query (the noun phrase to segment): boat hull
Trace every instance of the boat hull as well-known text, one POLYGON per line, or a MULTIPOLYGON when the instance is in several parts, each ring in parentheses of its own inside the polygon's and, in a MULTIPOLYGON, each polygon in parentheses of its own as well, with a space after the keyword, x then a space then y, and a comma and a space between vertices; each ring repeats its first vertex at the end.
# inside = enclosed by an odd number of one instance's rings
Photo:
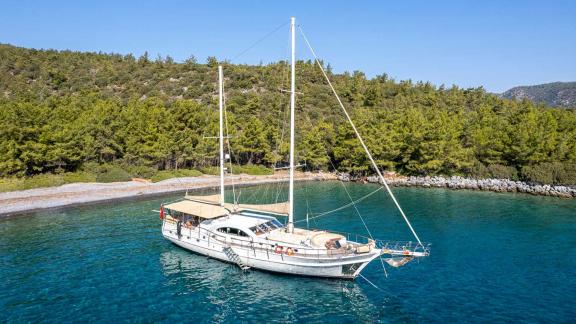
MULTIPOLYGON (((283 254, 278 254, 268 250, 248 249, 242 249, 235 246, 234 251, 238 256, 243 264, 251 268, 273 272, 294 275, 329 278, 352 279, 356 278, 369 262, 380 255, 380 251, 376 249, 370 253, 341 257, 324 257, 312 258, 308 257, 290 256, 283 254)), ((235 263, 223 250, 229 246, 227 244, 214 240, 210 241, 192 236, 181 236, 179 237, 172 232, 163 232, 164 237, 173 243, 187 250, 222 261, 235 263)))

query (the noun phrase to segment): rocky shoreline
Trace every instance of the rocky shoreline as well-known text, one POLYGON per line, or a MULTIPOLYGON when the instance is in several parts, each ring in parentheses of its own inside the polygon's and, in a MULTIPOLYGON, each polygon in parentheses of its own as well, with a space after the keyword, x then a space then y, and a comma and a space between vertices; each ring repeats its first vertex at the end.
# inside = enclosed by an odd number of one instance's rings
MULTIPOLYGON (((59 187, 42 188, 0 193, 0 217, 25 213, 45 209, 124 199, 132 197, 153 196, 187 190, 214 187, 220 183, 217 176, 202 176, 187 178, 177 178, 166 180, 156 183, 145 183, 137 181, 109 183, 79 183, 63 185, 59 187)), ((567 198, 576 198, 576 187, 531 184, 519 181, 513 181, 505 179, 473 179, 456 176, 448 177, 405 177, 390 173, 386 173, 385 178, 390 185, 395 186, 433 188, 462 189, 501 192, 516 192, 537 195, 567 198)), ((296 172, 297 181, 324 180, 335 180, 374 183, 379 183, 377 176, 361 177, 355 177, 345 173, 322 173, 296 172)), ((228 177, 228 184, 233 183, 247 185, 251 185, 286 181, 286 174, 265 176, 252 176, 244 175, 228 177)))
MULTIPOLYGON (((415 177, 417 176, 406 177, 398 176, 394 174, 387 174, 385 177, 388 183, 394 186, 413 187, 436 188, 461 189, 500 192, 514 192, 565 198, 576 198, 576 188, 567 186, 532 184, 520 181, 516 181, 505 179, 474 179, 457 176, 447 177, 438 176, 430 177, 415 177)), ((361 177, 354 177, 346 173, 338 173, 337 178, 342 181, 351 181, 360 182, 379 183, 378 176, 361 177)))

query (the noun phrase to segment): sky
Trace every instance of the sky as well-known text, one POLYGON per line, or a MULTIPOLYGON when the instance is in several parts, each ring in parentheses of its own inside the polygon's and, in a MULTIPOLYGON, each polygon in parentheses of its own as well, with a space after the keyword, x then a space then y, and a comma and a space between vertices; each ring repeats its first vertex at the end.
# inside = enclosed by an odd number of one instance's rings
MULTIPOLYGON (((561 81, 576 81, 576 1, 489 0, 485 1, 359 1, 271 1, 119 1, 57 1, 0 0, 0 42, 30 48, 102 52, 140 55, 147 51, 152 58, 168 55, 180 62, 192 55, 201 63, 209 56, 230 60, 234 63, 260 64, 289 58, 289 17, 294 16, 319 56, 337 72, 360 70, 370 78, 384 73, 397 80, 429 81, 436 85, 455 85, 465 88, 483 86, 487 91, 499 93, 515 86, 561 81)), ((310 53, 301 37, 297 40, 297 58, 310 59, 310 53)))

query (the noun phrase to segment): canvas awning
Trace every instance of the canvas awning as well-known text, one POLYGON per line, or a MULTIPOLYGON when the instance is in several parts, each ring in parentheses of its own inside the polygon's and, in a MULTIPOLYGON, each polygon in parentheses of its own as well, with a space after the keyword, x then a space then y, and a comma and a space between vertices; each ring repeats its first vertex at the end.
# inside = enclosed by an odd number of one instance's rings
MULTIPOLYGON (((289 206, 288 202, 280 202, 282 203, 260 204, 239 204, 225 203, 225 207, 230 210, 237 211, 245 210, 266 212, 276 214, 283 215, 287 215, 288 213, 289 206)), ((188 200, 196 202, 215 204, 219 204, 220 195, 216 194, 217 195, 195 196, 186 195, 185 198, 188 200)))
POLYGON ((211 203, 218 204, 220 200, 220 195, 218 194, 214 194, 216 195, 195 196, 186 195, 185 198, 185 199, 190 200, 201 202, 206 202, 211 203))
POLYGON ((288 215, 288 210, 289 206, 287 202, 282 203, 268 204, 242 204, 234 205, 229 203, 225 204, 225 206, 232 209, 236 211, 244 210, 265 212, 282 215, 288 215))
POLYGON ((211 219, 227 215, 230 213, 229 210, 224 207, 217 205, 188 200, 181 201, 163 206, 164 208, 183 213, 207 219, 211 219))

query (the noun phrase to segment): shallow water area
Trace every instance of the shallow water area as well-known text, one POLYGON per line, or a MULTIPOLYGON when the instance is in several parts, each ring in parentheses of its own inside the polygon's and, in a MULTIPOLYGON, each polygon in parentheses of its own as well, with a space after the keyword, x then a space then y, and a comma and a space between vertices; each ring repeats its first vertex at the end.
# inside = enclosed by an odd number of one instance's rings
MULTIPOLYGON (((567 322, 576 318, 573 302, 576 298, 576 201, 516 194, 504 194, 436 189, 396 188, 395 193, 422 239, 433 244, 431 257, 396 269, 387 267, 388 275, 386 279, 379 261, 372 262, 362 273, 376 288, 360 277, 355 281, 331 280, 280 275, 253 270, 244 273, 234 266, 191 253, 164 240, 160 232, 161 221, 153 210, 178 196, 116 202, 40 212, 0 220, 0 322, 61 321, 178 321, 223 322, 252 321, 423 322, 459 321, 476 322, 523 320, 530 322, 542 321, 567 322)), ((402 218, 383 191, 359 203, 358 208, 372 235, 379 239, 413 240, 402 218)), ((297 226, 306 227, 305 216, 336 208, 350 201, 340 182, 311 182, 297 184, 297 226)), ((366 229, 352 207, 309 221, 310 226, 366 235, 366 229)), ((372 192, 377 186, 347 183, 346 187, 354 199, 372 192)), ((243 197, 256 196, 263 187, 241 188, 243 197)))

